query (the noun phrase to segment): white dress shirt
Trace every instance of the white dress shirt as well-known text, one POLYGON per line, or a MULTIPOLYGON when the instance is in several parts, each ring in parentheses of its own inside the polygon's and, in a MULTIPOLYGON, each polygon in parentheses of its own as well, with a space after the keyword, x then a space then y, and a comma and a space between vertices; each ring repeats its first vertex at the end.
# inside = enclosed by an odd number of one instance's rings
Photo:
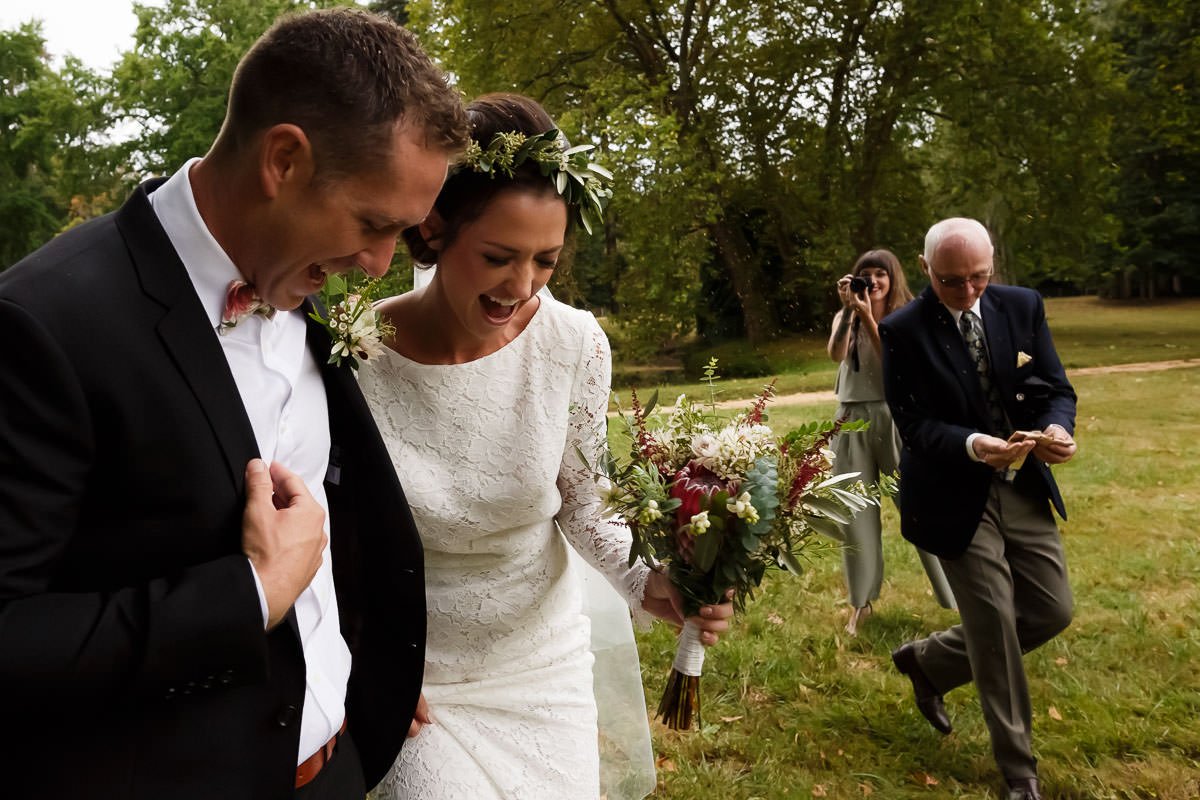
MULTIPOLYGON (((199 159, 192 159, 149 196, 151 205, 183 264, 212 325, 213 332, 228 361, 252 427, 263 460, 277 461, 299 475, 326 513, 325 529, 328 536, 328 502, 323 486, 330 450, 327 398, 316 361, 306 346, 306 325, 302 311, 277 312, 271 320, 261 315, 251 315, 229 330, 220 327, 229 282, 245 279, 208 230, 197 208, 187 173, 199 159)), ((306 664, 306 687, 297 764, 303 762, 334 735, 343 723, 346 688, 350 670, 350 652, 342 637, 334 589, 330 550, 327 544, 319 570, 294 606, 306 664)), ((268 609, 260 580, 250 566, 259 594, 265 627, 268 609)))

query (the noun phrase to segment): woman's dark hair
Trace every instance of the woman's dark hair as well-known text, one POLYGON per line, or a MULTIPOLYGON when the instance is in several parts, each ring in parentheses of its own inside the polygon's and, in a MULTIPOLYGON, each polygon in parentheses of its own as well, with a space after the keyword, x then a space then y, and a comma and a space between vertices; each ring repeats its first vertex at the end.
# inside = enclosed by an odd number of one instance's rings
POLYGON ((885 305, 884 317, 914 299, 898 259, 891 251, 884 249, 877 249, 863 253, 855 263, 852 274, 856 276, 869 269, 883 269, 889 274, 889 292, 884 299, 885 305))
MULTIPOLYGON (((884 300, 884 317, 912 300, 913 296, 909 288, 898 258, 891 251, 884 249, 875 249, 861 254, 853 267, 852 275, 857 276, 868 270, 877 269, 884 269, 889 274, 889 291, 884 300)), ((850 345, 852 364, 852 370, 859 371, 859 359, 857 347, 860 319, 856 314, 852 324, 850 345)))
MULTIPOLYGON (((442 223, 439 246, 444 248, 453 241, 463 226, 479 218, 495 197, 503 192, 518 190, 558 197, 554 182, 543 175, 535 161, 529 160, 517 165, 511 178, 503 174, 476 172, 469 168, 452 169, 434 204, 434 209, 442 223)), ((467 114, 471 130, 471 138, 486 150, 497 133, 516 132, 531 136, 541 134, 557 126, 540 104, 524 95, 505 93, 492 93, 480 97, 468 104, 467 114)), ((437 264, 437 253, 422 236, 418 225, 405 230, 402 235, 408 250, 417 264, 437 264)), ((568 232, 573 217, 568 214, 568 232)))

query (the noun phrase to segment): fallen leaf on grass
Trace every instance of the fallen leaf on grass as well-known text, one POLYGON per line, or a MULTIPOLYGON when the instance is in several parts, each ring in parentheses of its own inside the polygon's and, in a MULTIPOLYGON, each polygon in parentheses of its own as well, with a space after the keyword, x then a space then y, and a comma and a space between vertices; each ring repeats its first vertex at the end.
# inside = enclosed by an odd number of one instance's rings
POLYGON ((784 619, 776 613, 772 612, 767 615, 767 621, 775 625, 780 625, 784 624, 784 619))
POLYGON ((825 785, 821 784, 815 784, 812 789, 812 795, 815 797, 826 797, 828 794, 825 785))
POLYGON ((1057 721, 1061 721, 1063 719, 1061 714, 1055 706, 1050 706, 1048 710, 1048 715, 1053 719, 1057 721))
POLYGON ((870 796, 874 793, 874 789, 870 785, 866 783, 859 783, 858 788, 860 792, 863 796, 870 796))
POLYGON ((1059 666, 1066 666, 1070 661, 1065 657, 1059 657, 1055 659, 1055 664, 1059 666))
POLYGON ((939 784, 938 779, 926 773, 918 772, 913 776, 916 782, 925 786, 935 786, 939 784))
POLYGON ((660 770, 666 772, 674 772, 678 770, 675 763, 672 759, 664 756, 661 756, 656 759, 656 767, 660 770))
POLYGON ((738 721, 743 719, 745 715, 739 715, 737 716, 724 716, 720 717, 721 721, 725 723, 730 723, 738 721))

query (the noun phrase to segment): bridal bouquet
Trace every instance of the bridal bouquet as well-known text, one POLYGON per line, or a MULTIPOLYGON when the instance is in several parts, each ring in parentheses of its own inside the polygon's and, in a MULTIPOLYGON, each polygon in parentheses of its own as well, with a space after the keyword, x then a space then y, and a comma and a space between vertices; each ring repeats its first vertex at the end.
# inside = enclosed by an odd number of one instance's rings
MULTIPOLYGON (((812 542, 814 532, 838 537, 838 528, 864 507, 878 504, 878 490, 864 486, 856 473, 835 474, 829 441, 836 432, 865 429, 865 423, 813 423, 778 437, 766 424, 766 405, 775 392, 770 384, 746 410, 728 419, 718 418, 714 401, 706 410, 681 394, 669 414, 652 417, 656 396, 643 406, 633 393, 631 418, 621 414, 631 439, 630 460, 621 464, 609 454, 603 467, 605 511, 625 518, 632 532, 631 565, 637 558, 666 573, 684 598, 686 616, 694 615, 702 605, 722 602, 731 587, 735 608, 742 610, 769 568, 781 566, 798 575, 802 570, 798 557, 812 542)), ((672 672, 657 714, 672 729, 690 729, 693 715, 699 716, 699 681, 704 655, 697 628, 687 622, 680 637, 672 672)), ((711 391, 717 365, 713 359, 705 372, 711 391)))

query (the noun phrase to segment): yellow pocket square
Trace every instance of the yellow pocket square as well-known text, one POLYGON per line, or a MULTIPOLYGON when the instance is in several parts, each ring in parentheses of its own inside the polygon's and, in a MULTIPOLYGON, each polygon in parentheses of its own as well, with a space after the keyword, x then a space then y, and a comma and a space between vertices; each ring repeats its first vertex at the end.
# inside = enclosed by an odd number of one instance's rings
POLYGON ((1016 364, 1017 368, 1021 368, 1033 360, 1032 356, 1022 351, 1018 351, 1017 355, 1016 364))

